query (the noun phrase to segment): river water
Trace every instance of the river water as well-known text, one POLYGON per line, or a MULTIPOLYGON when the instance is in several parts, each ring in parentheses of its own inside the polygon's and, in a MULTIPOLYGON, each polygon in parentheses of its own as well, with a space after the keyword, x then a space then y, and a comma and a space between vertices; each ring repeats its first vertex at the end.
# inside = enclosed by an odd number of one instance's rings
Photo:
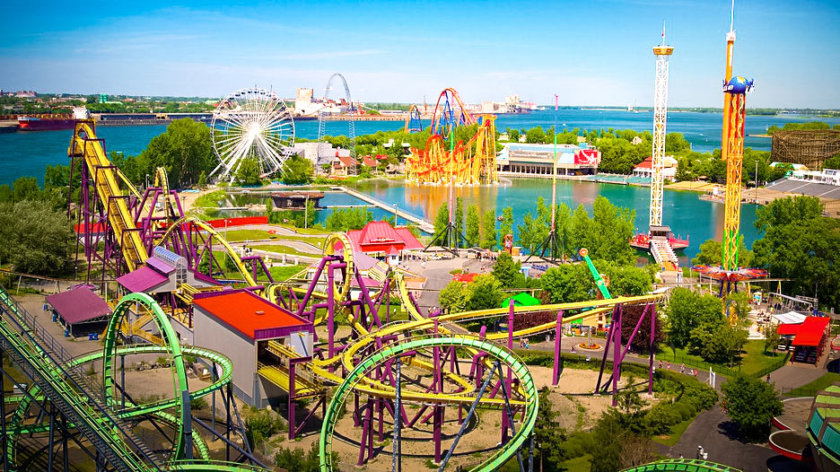
MULTIPOLYGON (((0 184, 7 184, 22 176, 35 176, 42 183, 46 165, 67 164, 66 154, 71 131, 23 132, 0 134, 0 184)), ((497 128, 502 131, 508 128, 525 129, 535 126, 551 127, 556 120, 558 128, 604 129, 608 128, 646 130, 651 128, 652 112, 637 113, 620 110, 591 110, 561 109, 556 113, 552 110, 516 115, 501 115, 497 121, 497 128)), ((667 191, 665 195, 664 220, 678 235, 690 235, 691 243, 685 255, 694 256, 700 243, 710 238, 720 239, 724 205, 700 200, 696 193, 667 191)), ((504 206, 512 206, 516 220, 520 221, 526 211, 535 211, 535 201, 539 195, 550 201, 551 185, 549 180, 531 179, 514 179, 510 185, 466 187, 456 189, 458 195, 463 196, 467 204, 476 203, 482 211, 495 207, 499 214, 504 206)), ((573 208, 582 203, 590 209, 597 195, 605 196, 616 205, 636 209, 635 227, 641 231, 647 229, 649 190, 645 188, 585 182, 558 181, 558 202, 564 202, 573 208)), ((432 220, 441 204, 447 197, 448 189, 434 186, 405 186, 401 183, 379 180, 358 184, 360 190, 397 205, 403 209, 432 220)), ((681 132, 697 151, 709 151, 720 146, 721 113, 670 112, 668 118, 668 132, 681 132)), ((99 127, 98 133, 105 141, 107 151, 119 151, 128 154, 139 154, 153 137, 165 131, 165 126, 133 126, 129 127, 99 127)), ((797 116, 748 116, 746 122, 747 134, 763 134, 769 126, 816 119, 836 124, 840 120, 797 116)), ((373 121, 355 122, 355 133, 359 135, 402 128, 403 122, 373 121)), ((758 236, 753 226, 755 205, 744 205, 742 219, 742 229, 748 248, 758 236)), ((296 136, 317 139, 318 121, 297 121, 296 136)), ((362 203, 347 195, 330 194, 322 202, 326 205, 356 205, 362 203)), ((748 137, 745 144, 756 149, 769 150, 771 143, 768 138, 748 137)), ((333 135, 347 134, 348 122, 328 122, 326 133, 333 135)), ((375 210, 376 217, 384 216, 384 211, 375 210)), ((325 212, 320 212, 319 219, 325 219, 325 212)))
MULTIPOLYGON (((711 238, 722 240, 722 229, 724 213, 724 204, 701 200, 698 193, 685 191, 666 191, 664 195, 663 212, 663 221, 677 236, 690 237, 690 246, 685 251, 685 256, 692 257, 698 252, 700 244, 711 238)), ((487 185, 455 188, 455 196, 463 197, 465 206, 472 204, 477 205, 481 213, 493 207, 500 216, 502 208, 511 206, 515 221, 521 223, 526 212, 536 213, 536 199, 542 195, 548 205, 551 201, 551 181, 547 179, 511 179, 498 185, 487 185)), ((649 218, 649 188, 601 183, 557 180, 557 204, 564 203, 573 210, 582 203, 590 212, 597 196, 604 196, 617 206, 635 209, 635 222, 636 231, 647 232, 649 218)), ((355 189, 395 205, 400 209, 433 221, 438 209, 448 200, 449 187, 409 184, 381 179, 362 182, 355 185, 355 189)), ((756 205, 746 204, 742 208, 741 230, 748 248, 759 236, 754 226, 756 205)), ((358 204, 359 200, 344 194, 328 193, 322 202, 324 206, 358 204)), ((382 210, 376 209, 373 215, 378 219, 387 214, 382 210)), ((327 211, 322 211, 319 220, 325 219, 327 211)))

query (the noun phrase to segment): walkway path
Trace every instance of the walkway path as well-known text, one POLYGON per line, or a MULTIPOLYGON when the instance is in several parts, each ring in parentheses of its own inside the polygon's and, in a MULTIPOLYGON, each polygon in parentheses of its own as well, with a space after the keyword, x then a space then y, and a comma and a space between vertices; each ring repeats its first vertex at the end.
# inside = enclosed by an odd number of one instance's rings
POLYGON ((341 186, 331 188, 334 190, 340 191, 364 201, 381 209, 396 215, 397 217, 402 218, 418 225, 420 230, 428 234, 434 234, 434 225, 430 222, 417 216, 399 209, 393 205, 365 194, 359 192, 349 188, 341 186))

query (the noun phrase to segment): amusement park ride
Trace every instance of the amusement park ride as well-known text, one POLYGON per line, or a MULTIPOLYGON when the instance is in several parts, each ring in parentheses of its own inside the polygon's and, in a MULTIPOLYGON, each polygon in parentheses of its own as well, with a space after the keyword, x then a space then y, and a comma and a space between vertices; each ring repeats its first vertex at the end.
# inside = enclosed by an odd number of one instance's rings
POLYGON ((663 172, 665 156, 668 86, 669 74, 669 58, 673 53, 675 47, 665 44, 665 28, 663 23, 661 44, 653 47, 653 52, 656 58, 656 72, 654 102, 653 137, 652 148, 652 174, 650 187, 649 222, 649 232, 635 235, 630 239, 630 246, 650 251, 656 262, 667 270, 677 270, 678 259, 675 251, 686 248, 689 243, 688 239, 684 240, 674 236, 671 232, 669 227, 663 224, 663 196, 664 181, 663 172))
MULTIPOLYGON (((104 350, 73 357, 23 308, 0 288, 0 357, 8 357, 29 383, 20 384, 0 361, 0 408, 3 470, 17 470, 36 463, 50 469, 69 465, 68 452, 86 454, 99 470, 152 471, 268 471, 252 451, 232 393, 248 386, 236 385, 234 369, 249 369, 255 373, 249 383, 269 383, 287 399, 288 438, 294 440, 322 407, 318 439, 320 471, 338 470, 334 462, 335 439, 358 449, 355 465, 363 466, 386 455, 392 471, 402 470, 404 443, 431 444, 429 457, 437 469, 495 470, 515 459, 521 471, 533 470, 533 443, 539 405, 537 386, 527 366, 513 351, 514 339, 546 335, 553 337, 555 358, 551 381, 558 386, 562 368, 562 325, 612 314, 595 393, 610 393, 615 406, 622 363, 645 318, 649 316, 653 344, 658 295, 613 298, 584 248, 581 253, 594 277, 600 300, 533 306, 518 306, 456 313, 422 312, 401 271, 379 261, 363 274, 347 234, 333 234, 326 240, 321 261, 284 282, 275 282, 265 262, 258 256, 241 257, 210 224, 184 213, 177 190, 170 188, 164 170, 158 170, 153 185, 139 191, 108 158, 93 120, 79 120, 67 152, 82 174, 77 210, 77 259, 85 261, 86 279, 106 287, 115 277, 151 267, 156 257, 176 258, 194 278, 176 276, 177 286, 168 294, 131 293, 110 301, 114 309, 104 334, 104 350), (257 365, 232 364, 234 353, 183 345, 177 329, 196 330, 193 312, 196 300, 241 291, 306 324, 314 339, 302 349, 278 336, 262 339, 257 365), (126 357, 148 354, 166 356, 173 383, 173 397, 152 402, 133 397, 126 382, 126 357), (191 389, 185 361, 188 356, 208 367, 210 384, 191 389), (499 443, 477 449, 468 445, 487 431, 476 428, 478 414, 483 425, 497 423, 499 443), (190 403, 208 395, 213 401, 212 421, 196 417, 190 403), (623 338, 624 310, 632 307, 642 311, 630 337, 623 338), (155 451, 138 437, 140 428, 160 432, 155 451), (296 402, 307 398, 316 400, 299 425, 296 402), (220 397, 226 420, 216 425, 216 396, 220 397), (22 391, 9 394, 3 384, 10 379, 22 391), (221 258, 231 259, 236 275, 230 276, 221 258), (101 378, 85 374, 96 365, 102 366, 101 378), (207 438, 225 443, 212 452, 207 438), (391 307, 401 305, 402 317, 391 307)), ((448 183, 453 185, 496 182, 494 118, 480 116, 475 136, 465 144, 455 141, 455 128, 473 123, 453 89, 446 89, 439 98, 425 151, 413 150, 408 162, 411 180, 422 183, 448 183)), ((730 205, 740 205, 740 168, 743 151, 744 95, 752 83, 737 77, 726 80, 727 116, 724 156, 727 160, 727 221, 721 282, 749 274, 737 268, 738 210, 730 205)), ((264 166, 281 165, 283 153, 260 153, 258 142, 280 150, 295 138, 293 125, 283 141, 267 138, 258 113, 229 99, 218 118, 232 124, 213 134, 221 163, 218 176, 231 176, 243 158, 258 157, 264 166)), ((664 143, 664 103, 657 99, 655 155, 664 143)), ((655 470, 686 470, 686 460, 673 460, 655 470)), ((653 391, 653 345, 648 363, 648 393, 653 391)), ((668 45, 656 57, 663 57, 666 90, 668 45)), ((270 95, 256 94, 263 103, 273 103, 270 95)), ((700 465, 694 470, 729 470, 700 465)), ((729 43, 727 71, 732 63, 729 43)))
MULTIPOLYGON (((727 53, 723 91, 725 96, 723 119, 722 159, 727 163, 725 197, 725 210, 722 251, 722 263, 720 267, 704 265, 693 266, 693 270, 720 282, 719 296, 725 298, 732 291, 737 291, 737 282, 767 277, 767 270, 742 268, 738 264, 738 250, 743 238, 740 234, 742 175, 745 129, 745 96, 753 87, 753 80, 738 76, 732 76, 732 58, 735 40, 734 23, 734 0, 733 0, 730 30, 726 35, 727 45, 727 53)), ((729 312, 728 303, 724 305, 732 323, 738 320, 735 312, 729 312)))
MULTIPOLYGON (((469 113, 455 90, 447 87, 439 96, 429 127, 431 133, 424 150, 412 149, 406 160, 407 181, 422 184, 445 184, 472 185, 497 183, 495 115, 480 115, 477 119, 469 113), (451 142, 458 127, 478 124, 476 132, 467 142, 451 142), (445 143, 448 138, 450 143, 445 143)), ((416 119, 411 115, 405 129, 423 129, 419 117, 419 111, 415 106, 411 112, 416 114, 416 119)))
MULTIPOLYGON (((107 158, 103 140, 97 137, 94 121, 79 121, 76 126, 68 153, 82 171, 82 185, 78 207, 80 255, 84 254, 92 283, 95 269, 103 271, 98 284, 108 284, 111 277, 145 269, 160 254, 183 259, 194 278, 213 282, 200 288, 181 281, 170 295, 130 293, 113 302, 114 314, 104 334, 104 350, 71 359, 30 314, 0 290, 0 336, 4 351, 32 382, 22 395, 3 394, 0 405, 15 410, 12 422, 3 422, 3 458, 7 470, 15 470, 27 459, 18 454, 24 440, 65 445, 44 450, 50 464, 61 462, 69 440, 100 466, 121 470, 264 470, 248 446, 232 394, 237 388, 233 369, 254 369, 260 382, 273 384, 288 397, 289 438, 299 435, 320 404, 323 412, 320 434, 321 471, 333 470, 333 439, 359 433, 357 465, 390 453, 393 470, 401 470, 403 443, 420 441, 433 443, 432 459, 442 469, 467 465, 475 470, 495 470, 509 460, 519 460, 522 471, 532 467, 528 461, 539 402, 536 386, 527 366, 512 351, 514 339, 550 333, 560 353, 562 324, 614 313, 610 341, 617 351, 612 358, 612 372, 619 372, 623 361, 620 316, 624 306, 645 305, 647 313, 654 313, 657 296, 627 297, 531 307, 514 307, 458 313, 421 313, 401 273, 380 262, 362 277, 350 239, 340 233, 328 238, 321 263, 282 283, 275 283, 260 257, 240 257, 210 224, 184 214, 177 191, 168 187, 165 171, 159 171, 153 185, 139 192, 107 158), (182 346, 174 327, 194 329, 193 302, 198 297, 223 295, 230 283, 311 324, 316 342, 312 351, 299 353, 294 347, 268 339, 259 366, 233 365, 228 353, 182 346), (168 353, 174 381, 172 399, 148 403, 132 396, 126 387, 124 365, 133 355, 168 353), (476 414, 500 420, 499 446, 477 458, 471 449, 476 414), (221 434, 191 411, 190 401, 208 395, 223 402, 227 430, 221 434), (191 389, 183 359, 194 356, 213 373, 209 386, 191 389), (154 452, 137 437, 136 427, 149 424, 167 438, 154 452), (303 424, 296 423, 295 402, 304 398, 317 399, 303 424), (224 461, 208 449, 207 436, 224 441, 224 461), (82 373, 97 361, 104 366, 101 382, 82 373), (218 257, 231 258, 239 275, 231 281, 218 257), (551 313, 550 319, 535 326, 522 322, 540 313, 551 313), (391 302, 398 302, 409 319, 392 318, 391 302), (457 435, 442 436, 445 426, 459 424, 457 435), (393 451, 373 447, 387 438, 392 440, 393 451), (338 319, 350 327, 349 334, 338 334, 338 319), (511 330, 497 329, 504 319, 511 330), (484 325, 478 332, 467 327, 484 325)), ((562 370, 555 367, 552 380, 556 386, 562 370)), ((613 381, 611 393, 615 396, 618 384, 613 381)))

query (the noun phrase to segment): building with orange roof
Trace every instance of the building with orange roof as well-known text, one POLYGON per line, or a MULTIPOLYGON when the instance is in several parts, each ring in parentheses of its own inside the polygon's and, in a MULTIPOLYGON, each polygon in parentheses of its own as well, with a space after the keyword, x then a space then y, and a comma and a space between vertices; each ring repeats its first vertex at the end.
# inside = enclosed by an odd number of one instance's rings
POLYGON ((288 363, 290 358, 305 360, 313 355, 314 327, 312 323, 271 302, 245 289, 237 289, 197 294, 194 299, 194 344, 224 353, 232 360, 235 367, 233 374, 234 393, 252 406, 265 407, 271 399, 288 393, 288 363))

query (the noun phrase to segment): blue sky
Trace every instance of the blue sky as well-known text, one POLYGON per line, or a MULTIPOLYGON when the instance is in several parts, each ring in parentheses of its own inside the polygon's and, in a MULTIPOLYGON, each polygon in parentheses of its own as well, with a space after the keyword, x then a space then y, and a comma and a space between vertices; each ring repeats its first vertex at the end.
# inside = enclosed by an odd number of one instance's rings
MULTIPOLYGON (((455 87, 467 103, 501 99, 511 93, 546 105, 557 92, 563 105, 652 105, 654 58, 650 48, 659 42, 663 19, 667 22, 667 39, 677 49, 671 59, 670 106, 722 106, 721 85, 725 58, 725 34, 729 27, 729 1, 660 0, 505 2, 357 2, 329 1, 252 3, 222 2, 75 2, 39 0, 14 9, 15 27, 6 28, 0 46, 0 88, 53 92, 116 93, 136 95, 218 96, 252 85, 271 88, 291 98, 297 87, 313 87, 319 96, 332 72, 340 72, 347 77, 354 98, 369 101, 433 102, 443 87, 455 87)), ((756 78, 756 89, 748 99, 748 106, 840 108, 840 3, 836 0, 769 1, 741 0, 736 3, 734 73, 756 78)))

